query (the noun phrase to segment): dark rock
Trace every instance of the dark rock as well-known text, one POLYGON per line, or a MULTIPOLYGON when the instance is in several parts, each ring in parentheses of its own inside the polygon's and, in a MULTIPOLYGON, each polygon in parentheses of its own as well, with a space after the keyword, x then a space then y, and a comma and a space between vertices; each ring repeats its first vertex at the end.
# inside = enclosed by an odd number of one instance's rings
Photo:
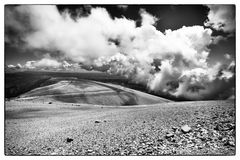
POLYGON ((158 141, 156 142, 163 142, 164 140, 160 138, 156 140, 158 141))
POLYGON ((187 126, 189 125, 185 125, 181 127, 181 129, 183 133, 187 133, 191 131, 191 127, 187 126))
POLYGON ((67 138, 66 140, 68 143, 73 141, 73 139, 71 138, 67 138))
POLYGON ((224 138, 221 136, 219 136, 218 139, 221 140, 224 138))
POLYGON ((52 104, 52 102, 47 103, 50 104, 52 104))
POLYGON ((99 123, 101 122, 96 120, 95 123, 99 123))
POLYGON ((220 131, 221 129, 220 125, 217 124, 214 129, 215 130, 220 131))

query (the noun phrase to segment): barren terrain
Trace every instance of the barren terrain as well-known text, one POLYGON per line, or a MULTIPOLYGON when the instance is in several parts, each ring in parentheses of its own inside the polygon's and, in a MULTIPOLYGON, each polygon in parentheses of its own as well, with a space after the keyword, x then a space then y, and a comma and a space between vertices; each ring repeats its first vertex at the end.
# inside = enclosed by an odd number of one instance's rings
POLYGON ((115 84, 105 83, 95 81, 79 79, 73 77, 67 78, 56 78, 52 78, 44 83, 51 83, 48 85, 36 88, 26 93, 21 95, 18 99, 18 101, 56 102, 73 103, 95 104, 120 106, 125 105, 133 105, 154 104, 158 103, 171 102, 169 100, 132 89, 120 86, 115 84))
POLYGON ((12 100, 5 103, 5 154, 8 155, 235 155, 235 105, 233 100, 223 101, 174 102, 149 105, 123 106, 110 106, 67 103, 52 103, 28 101, 26 102, 12 100))

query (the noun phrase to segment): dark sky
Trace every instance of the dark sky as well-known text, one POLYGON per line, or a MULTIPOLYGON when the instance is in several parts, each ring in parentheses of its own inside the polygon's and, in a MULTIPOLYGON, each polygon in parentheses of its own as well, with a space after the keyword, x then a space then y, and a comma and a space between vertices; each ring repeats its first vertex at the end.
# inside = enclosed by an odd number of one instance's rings
MULTIPOLYGON (((92 5, 92 7, 101 7, 106 8, 111 15, 113 17, 117 17, 119 18, 123 16, 130 19, 136 20, 140 23, 140 18, 139 11, 142 7, 143 8, 149 13, 159 18, 160 19, 157 23, 157 29, 163 32, 167 29, 170 29, 175 30, 180 28, 185 25, 185 26, 202 25, 207 18, 208 12, 209 11, 208 7, 201 5, 129 5, 127 9, 125 10, 124 10, 120 8, 115 5, 92 5)), ((75 5, 68 6, 60 5, 59 4, 58 8, 60 12, 66 9, 70 9, 73 13, 78 10, 79 6, 75 5)))
MULTIPOLYGON (((197 25, 204 26, 204 21, 206 21, 209 10, 208 6, 198 5, 130 5, 126 8, 122 8, 116 5, 70 5, 58 5, 57 7, 60 13, 67 9, 72 13, 72 16, 74 19, 80 9, 83 16, 87 16, 90 12, 91 7, 99 7, 106 8, 112 18, 117 17, 119 18, 124 16, 128 19, 136 20, 137 26, 140 26, 141 22, 141 18, 139 14, 139 9, 145 9, 149 13, 153 15, 158 18, 158 20, 155 26, 159 31, 163 32, 167 29, 175 30, 180 28, 183 26, 192 26, 197 25)), ((5 42, 5 63, 15 65, 18 63, 24 64, 27 61, 40 59, 41 53, 37 54, 31 50, 27 49, 19 48, 18 46, 9 44, 5 42)), ((209 62, 221 61, 225 61, 223 55, 227 53, 234 57, 235 57, 235 33, 225 40, 223 40, 216 45, 208 46, 211 50, 209 57, 209 62)), ((213 35, 226 35, 222 32, 218 32, 213 29, 213 35)), ((7 19, 4 20, 7 21, 7 19)))

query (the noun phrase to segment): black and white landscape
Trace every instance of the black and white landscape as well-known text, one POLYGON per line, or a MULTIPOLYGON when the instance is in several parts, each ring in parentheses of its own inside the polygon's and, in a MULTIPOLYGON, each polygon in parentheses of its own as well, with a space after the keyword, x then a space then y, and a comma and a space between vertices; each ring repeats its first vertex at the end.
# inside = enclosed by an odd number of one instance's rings
POLYGON ((5 16, 5 116, 4 151, 5 155, 235 155, 236 149, 235 103, 236 73, 235 69, 236 53, 235 5, 161 5, 5 5, 5 16))

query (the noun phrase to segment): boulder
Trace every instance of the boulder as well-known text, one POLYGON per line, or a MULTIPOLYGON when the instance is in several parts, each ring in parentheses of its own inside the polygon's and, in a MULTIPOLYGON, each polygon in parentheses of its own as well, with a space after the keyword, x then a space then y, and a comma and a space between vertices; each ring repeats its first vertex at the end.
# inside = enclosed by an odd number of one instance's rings
POLYGON ((183 133, 187 133, 191 131, 191 127, 187 126, 189 125, 185 125, 181 127, 181 129, 183 133))

